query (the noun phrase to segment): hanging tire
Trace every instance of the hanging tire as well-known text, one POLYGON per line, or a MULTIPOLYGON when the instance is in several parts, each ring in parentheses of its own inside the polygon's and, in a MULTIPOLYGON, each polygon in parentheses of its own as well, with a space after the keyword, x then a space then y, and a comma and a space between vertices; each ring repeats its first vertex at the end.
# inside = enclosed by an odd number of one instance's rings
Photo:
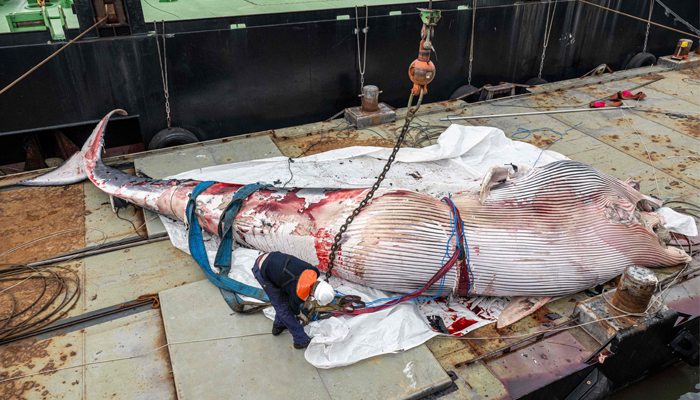
POLYGON ((549 82, 544 79, 537 77, 535 77, 530 79, 524 84, 532 86, 537 85, 546 84, 549 82))
POLYGON ((170 129, 165 129, 156 134, 151 140, 148 145, 148 150, 152 150, 186 144, 195 143, 199 142, 199 139, 191 132, 183 128, 172 128, 170 129))
MULTIPOLYGON (((455 90, 449 98, 450 100, 454 100, 459 97, 463 96, 467 94, 475 91, 479 89, 475 87, 470 85, 464 85, 455 90)), ((465 99, 461 99, 465 101, 467 100, 465 99)), ((470 97, 472 96, 468 96, 466 97, 470 97)))
POLYGON ((653 54, 647 53, 640 53, 633 56, 624 68, 625 70, 635 68, 654 65, 656 62, 656 58, 653 54))

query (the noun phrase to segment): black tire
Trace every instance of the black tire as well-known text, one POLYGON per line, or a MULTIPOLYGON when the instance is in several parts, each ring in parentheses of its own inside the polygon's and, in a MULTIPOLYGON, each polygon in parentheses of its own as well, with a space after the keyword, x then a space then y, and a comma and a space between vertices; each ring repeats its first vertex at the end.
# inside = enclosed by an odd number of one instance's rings
POLYGON ((152 150, 186 144, 199 142, 199 139, 191 132, 182 128, 172 128, 163 130, 156 134, 151 140, 148 145, 148 150, 152 150))
POLYGON ((656 62, 656 58, 653 54, 647 53, 640 53, 633 56, 624 68, 625 70, 635 68, 654 65, 656 62))
POLYGON ((549 82, 544 79, 536 77, 530 79, 524 84, 532 86, 537 85, 546 84, 549 82))
MULTIPOLYGON (((452 100, 456 99, 456 98, 475 91, 479 89, 475 87, 470 85, 464 85, 455 90, 452 94, 449 99, 452 100)), ((462 99, 462 100, 466 101, 466 98, 462 99)))

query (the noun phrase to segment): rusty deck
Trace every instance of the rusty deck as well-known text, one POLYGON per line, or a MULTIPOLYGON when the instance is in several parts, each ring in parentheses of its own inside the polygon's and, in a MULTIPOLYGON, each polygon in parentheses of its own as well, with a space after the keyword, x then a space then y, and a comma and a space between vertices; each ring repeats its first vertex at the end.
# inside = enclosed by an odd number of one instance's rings
MULTIPOLYGON (((640 181, 642 191, 662 197, 700 202, 700 68, 669 72, 655 66, 647 71, 623 72, 597 82, 562 82, 538 88, 535 93, 471 104, 458 101, 423 105, 409 134, 407 146, 423 147, 435 143, 438 134, 447 127, 446 116, 473 116, 563 109, 641 85, 647 96, 634 110, 474 119, 454 123, 495 126, 510 136, 525 129, 533 132, 522 140, 563 154, 623 180, 630 178, 640 181), (532 131, 545 127, 561 133, 562 137, 550 131, 532 131)), ((583 292, 550 303, 530 316, 498 332, 491 324, 468 334, 464 339, 435 338, 427 344, 444 369, 455 372, 457 388, 441 398, 518 398, 562 377, 576 377, 586 371, 583 360, 601 345, 579 327, 517 346, 518 350, 468 363, 464 363, 507 348, 521 340, 500 338, 546 330, 569 319, 576 303, 589 297, 583 292)), ((110 209, 108 197, 88 183, 59 188, 20 188, 10 185, 42 171, 0 178, 0 254, 43 236, 64 232, 1 256, 0 263, 23 263, 44 259, 102 243, 136 237, 132 223, 138 228, 145 222, 142 211, 130 207, 117 217, 110 209)), ((31 338, 0 346, 0 379, 145 352, 166 343, 160 310, 148 310, 31 338)), ((131 301, 140 294, 154 293, 205 278, 192 259, 165 241, 80 259, 66 263, 81 279, 80 299, 67 318, 131 301)), ((176 398, 168 350, 163 349, 138 359, 81 367, 0 383, 0 398, 150 398, 176 398)), ((268 135, 285 157, 297 157, 355 145, 392 147, 403 122, 405 109, 397 110, 397 123, 352 131, 341 119, 183 146, 188 147, 214 146, 268 135)), ((175 148, 111 158, 106 163, 132 169, 134 158, 177 151, 175 148)), ((698 296, 674 300, 685 313, 700 314, 698 296)), ((31 299, 36 292, 11 288, 13 294, 31 299)), ((663 277, 673 273, 673 269, 658 271, 663 277)), ((139 235, 147 234, 142 226, 139 235)), ((1 290, 9 284, 0 283, 1 290)))

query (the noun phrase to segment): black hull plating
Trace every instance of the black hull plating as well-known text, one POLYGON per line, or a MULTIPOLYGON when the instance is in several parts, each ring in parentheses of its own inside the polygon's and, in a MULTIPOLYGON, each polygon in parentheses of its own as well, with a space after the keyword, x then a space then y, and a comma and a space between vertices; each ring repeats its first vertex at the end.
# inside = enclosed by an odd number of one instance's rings
MULTIPOLYGON (((169 81, 173 124, 190 130, 204 140, 324 120, 345 107, 358 105, 359 80, 354 8, 290 13, 166 22, 169 81), (246 29, 231 29, 231 24, 246 24, 246 29), (350 15, 350 19, 336 20, 339 15, 350 15)), ((153 29, 152 22, 132 27, 133 35, 110 38, 94 38, 76 43, 0 97, 0 109, 4 109, 0 135, 16 135, 49 127, 95 121, 114 108, 122 108, 138 119, 139 133, 146 143, 166 125, 163 92, 155 39, 144 31, 153 29)), ((542 76, 549 81, 578 77, 603 62, 618 70, 631 55, 641 51, 646 23, 572 0, 559 0, 542 76)), ((540 2, 515 3, 501 0, 481 0, 478 4, 472 84, 478 87, 503 81, 523 83, 538 73, 548 4, 540 2)), ((378 85, 383 91, 381 100, 397 107, 404 107, 412 84, 407 75, 408 67, 417 54, 421 23, 416 10, 423 3, 370 7, 365 83, 378 85), (402 11, 402 15, 389 15, 389 11, 402 11)), ((472 11, 457 9, 461 5, 471 5, 471 1, 443 1, 434 5, 444 11, 433 41, 439 54, 431 56, 437 68, 436 78, 430 85, 424 102, 444 100, 467 80, 472 11)), ((49 38, 46 32, 0 34, 0 88, 6 85, 64 44, 47 44, 49 38)), ((671 53, 683 35, 651 26, 648 51, 658 56, 671 53)), ((606 0, 598 3, 646 19, 649 2, 634 0, 606 0)), ((688 20, 698 24, 698 0, 671 0, 666 3, 688 20)), ((680 29, 686 28, 655 6, 653 20, 680 29)), ((84 0, 78 0, 75 6, 85 7, 84 0)), ((68 31, 69 39, 79 33, 68 31)))

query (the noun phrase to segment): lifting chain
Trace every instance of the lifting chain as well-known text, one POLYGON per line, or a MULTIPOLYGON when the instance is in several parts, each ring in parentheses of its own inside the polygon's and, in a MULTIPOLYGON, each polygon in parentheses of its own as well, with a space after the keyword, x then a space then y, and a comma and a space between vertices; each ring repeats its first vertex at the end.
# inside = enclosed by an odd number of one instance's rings
POLYGON ((338 250, 342 236, 354 219, 373 197, 389 170, 404 140, 411 122, 414 118, 416 113, 420 107, 425 89, 421 87, 417 104, 414 108, 411 107, 413 99, 413 93, 409 98, 405 123, 394 147, 393 150, 377 180, 364 198, 348 217, 335 236, 333 244, 330 251, 328 264, 327 265, 326 280, 330 278, 336 256, 336 251, 338 250))
POLYGON ((650 0, 650 7, 649 16, 647 24, 645 37, 643 49, 642 53, 646 53, 647 46, 649 33, 651 23, 651 19, 653 8, 655 1, 656 0, 650 0))
POLYGON ((167 128, 171 130, 171 121, 170 112, 169 95, 167 75, 167 61, 165 29, 164 21, 162 21, 163 50, 163 55, 161 58, 160 43, 158 39, 157 26, 154 20, 155 38, 156 38, 159 61, 164 90, 165 104, 167 124, 167 128))
POLYGON ((550 0, 548 5, 546 22, 545 29, 544 41, 543 46, 543 51, 541 57, 541 62, 539 67, 538 78, 541 78, 545 56, 546 51, 550 37, 551 30, 553 25, 554 17, 556 11, 557 1, 559 0, 554 0, 554 7, 551 16, 551 20, 549 12, 551 5, 552 1, 550 0))

